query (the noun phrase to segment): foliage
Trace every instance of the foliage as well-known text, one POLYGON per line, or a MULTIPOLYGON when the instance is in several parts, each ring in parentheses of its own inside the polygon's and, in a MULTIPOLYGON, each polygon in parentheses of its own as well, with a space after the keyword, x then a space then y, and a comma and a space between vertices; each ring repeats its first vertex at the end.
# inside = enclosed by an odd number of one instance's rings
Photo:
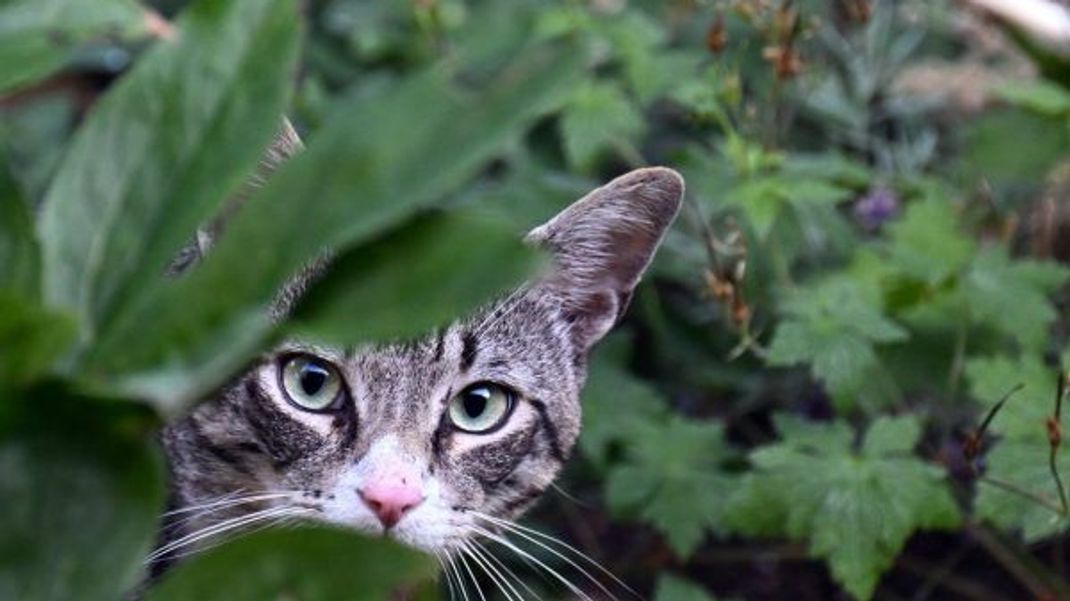
MULTIPOLYGON (((952 571, 967 577, 990 571, 991 559, 954 550, 982 546, 1010 575, 993 585, 1006 597, 1037 596, 1045 561, 1025 545, 1065 536, 1069 512, 1054 474, 1070 479, 1055 413, 1057 373, 1070 370, 1066 209, 1070 93, 1064 80, 992 71, 999 84, 968 86, 985 97, 980 107, 958 102, 949 76, 927 94, 909 86, 917 74, 937 64, 984 72, 1023 58, 1004 43, 999 60, 974 55, 961 7, 910 0, 653 2, 436 0, 428 2, 324 0, 300 9, 285 0, 0 0, 0 94, 0 153, 0 486, 7 509, 0 518, 0 597, 113 599, 140 579, 140 559, 150 547, 164 479, 152 431, 224 381, 265 345, 293 332, 349 343, 412 335, 458 314, 518 282, 540 264, 515 236, 600 182, 634 165, 668 164, 685 172, 689 202, 621 326, 591 357, 579 454, 563 484, 581 502, 536 517, 654 599, 763 598, 828 579, 815 598, 915 596, 917 563, 947 566, 924 577, 938 590, 952 571), (244 186, 284 114, 291 115, 309 146, 258 190, 244 186), (284 324, 271 323, 264 311, 283 282, 329 249, 336 263, 284 324), (202 264, 178 279, 161 277, 179 250, 233 198, 246 199, 202 264), (89 110, 62 83, 87 74, 112 82, 89 110), (741 547, 749 559, 725 568, 716 559, 741 547)), ((154 598, 203 597, 223 578, 228 597, 330 599, 358 587, 369 595, 426 594, 427 562, 410 553, 331 530, 270 531, 205 554, 162 583, 154 598)), ((1065 73, 1055 57, 1046 55, 1040 73, 1065 73)), ((560 556, 538 556, 564 570, 560 556)), ((532 579, 541 596, 557 594, 532 579)))

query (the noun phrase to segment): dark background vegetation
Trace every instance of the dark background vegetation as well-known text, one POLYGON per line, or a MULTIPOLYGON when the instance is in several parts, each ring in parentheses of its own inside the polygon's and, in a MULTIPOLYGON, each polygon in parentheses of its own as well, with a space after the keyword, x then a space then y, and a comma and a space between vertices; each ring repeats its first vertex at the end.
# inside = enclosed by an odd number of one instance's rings
MULTIPOLYGON (((296 64, 281 23, 252 46, 249 61, 277 71, 260 89, 253 98, 290 115, 313 155, 264 198, 278 203, 277 221, 314 231, 321 220, 308 216, 358 195, 389 198, 368 213, 371 233, 401 226, 396 195, 510 223, 458 235, 449 223, 434 223, 424 249, 384 248, 415 262, 459 253, 462 265, 442 265, 441 281, 388 283, 385 291, 350 290, 339 302, 394 316, 382 335, 426 309, 425 288, 501 270, 500 277, 474 285, 472 295, 491 293, 519 273, 526 258, 506 241, 618 173, 651 163, 674 166, 688 179, 687 204, 619 330, 596 351, 584 403, 584 432, 569 470, 527 522, 588 554, 645 597, 659 599, 1070 599, 1065 531, 1070 516, 1060 475, 1069 478, 1055 383, 1070 366, 1070 68, 1065 60, 960 3, 901 0, 718 0, 404 1, 319 0, 302 5, 304 34, 296 64), (368 157, 385 180, 327 179, 336 192, 314 202, 317 170, 368 157)), ((0 414, 0 489, 18 510, 4 509, 0 598, 58 598, 88 581, 55 558, 117 574, 100 599, 130 583, 150 532, 160 473, 144 440, 160 420, 221 380, 270 334, 241 311, 315 251, 314 240, 288 242, 300 253, 250 277, 248 301, 219 304, 196 323, 168 315, 235 272, 225 264, 176 292, 145 292, 156 264, 127 265, 111 286, 80 287, 97 300, 86 305, 48 267, 52 236, 66 238, 91 170, 104 168, 108 148, 71 150, 71 135, 108 91, 168 32, 165 25, 90 4, 53 0, 36 9, 81 4, 88 13, 22 35, 48 38, 52 57, 0 22, 0 57, 27 70, 5 69, 0 101, 6 198, 34 208, 48 195, 69 200, 37 229, 45 259, 25 259, 28 211, 4 204, 0 312, 0 377, 7 407, 0 414), (68 513, 50 479, 65 475, 105 488, 86 516, 135 516, 148 526, 106 530, 119 552, 87 565, 79 554, 105 541, 47 525, 40 504, 68 513), (217 331, 258 332, 224 346, 217 331), (162 324, 144 331, 137 312, 150 311, 162 324), (41 277, 43 294, 11 292, 41 277), (82 444, 96 460, 70 463, 82 444), (148 399, 148 407, 110 399, 148 399)), ((158 227, 165 242, 107 247, 120 264, 133 247, 166 258, 246 171, 271 132, 218 131, 207 158, 167 120, 185 110, 178 104, 144 120, 169 150, 131 178, 148 186, 165 181, 204 200, 171 231, 149 218, 128 228, 158 227), (177 164, 189 171, 178 180, 142 171, 177 164), (214 190, 188 173, 220 179, 214 190)), ((268 534, 251 546, 211 556, 186 582, 218 582, 283 547, 374 556, 339 541, 268 534)), ((285 589, 303 599, 353 598, 321 583, 314 562, 291 583, 246 594, 258 599, 285 589)), ((499 548, 495 552, 544 597, 577 596, 499 548)), ((597 599, 606 593, 559 556, 531 550, 597 599)), ((329 334, 339 321, 329 306, 309 309, 297 331, 329 334)), ((368 243, 372 234, 332 229, 328 238, 346 248, 368 243)), ((413 558, 390 555, 382 563, 403 575, 424 573, 413 558)), ((245 100, 227 108, 255 125, 272 122, 245 100)), ((473 301, 456 291, 421 327, 473 301)), ((629 592, 565 550, 623 600, 629 592)), ((150 3, 168 20, 187 2, 159 0, 150 3)), ((120 118, 138 99, 130 94, 110 108, 120 118)), ((34 3, 7 0, 1 11, 25 10, 34 3)), ((145 78, 146 94, 171 80, 145 78)), ((206 43, 204 53, 228 51, 229 45, 206 43)))

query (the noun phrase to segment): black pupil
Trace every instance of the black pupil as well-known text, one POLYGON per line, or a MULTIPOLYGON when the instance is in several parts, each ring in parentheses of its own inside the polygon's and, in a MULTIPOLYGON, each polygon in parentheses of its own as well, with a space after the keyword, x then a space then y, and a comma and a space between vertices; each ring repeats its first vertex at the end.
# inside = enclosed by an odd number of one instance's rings
POLYGON ((301 369, 300 380, 301 387, 305 394, 310 396, 314 396, 322 390, 329 376, 327 371, 321 367, 311 364, 307 364, 301 369))
POLYGON ((476 389, 465 394, 462 402, 465 413, 472 418, 476 418, 483 414, 486 408, 490 394, 486 389, 476 389))

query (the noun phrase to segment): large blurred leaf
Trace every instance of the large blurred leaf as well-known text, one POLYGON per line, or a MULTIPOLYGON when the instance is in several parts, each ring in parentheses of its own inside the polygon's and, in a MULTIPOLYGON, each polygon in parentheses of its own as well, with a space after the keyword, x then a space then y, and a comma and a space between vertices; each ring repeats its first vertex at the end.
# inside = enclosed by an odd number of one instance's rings
POLYGON ((372 601, 405 598, 396 596, 425 586, 435 573, 434 564, 430 557, 382 539, 370 539, 342 530, 312 527, 295 530, 270 530, 246 537, 200 555, 190 562, 175 569, 149 596, 150 601, 182 601, 195 599, 199 601, 261 601, 269 599, 301 601, 345 601, 356 599, 372 601))
POLYGON ((41 229, 44 251, 44 297, 49 304, 80 316, 84 340, 89 343, 123 305, 134 305, 159 283, 166 266, 199 225, 215 212, 223 198, 239 188, 280 124, 297 47, 296 9, 288 0, 200 0, 181 16, 174 39, 161 42, 102 100, 75 140, 45 200, 41 229))
POLYGON ((571 165, 578 169, 589 170, 594 167, 601 154, 608 151, 634 148, 634 140, 642 133, 644 126, 642 115, 620 88, 609 83, 589 83, 578 88, 564 112, 560 123, 566 154, 571 165))
POLYGON ((11 292, 0 290, 0 396, 6 389, 27 384, 47 373, 57 358, 70 348, 76 337, 76 324, 65 315, 49 312, 35 303, 11 292))
POLYGON ((464 213, 423 216, 376 241, 345 254, 332 263, 329 275, 313 287, 298 309, 293 326, 296 333, 328 341, 366 340, 417 335, 466 313, 491 297, 521 284, 537 264, 535 250, 521 242, 522 235, 506 222, 464 213))
POLYGON ((156 531, 156 520, 163 503, 163 476, 150 434, 152 423, 145 410, 125 404, 91 403, 89 399, 68 397, 62 390, 47 390, 26 398, 3 398, 0 408, 0 498, 4 499, 0 517, 0 599, 114 601, 138 582, 145 554, 149 551, 156 531))
POLYGON ((37 298, 39 270, 38 250, 33 228, 33 219, 28 206, 23 199, 6 165, 5 157, 0 152, 0 289, 19 293, 28 298, 37 298))
POLYGON ((536 118, 559 106, 579 75, 584 56, 569 46, 532 48, 485 86, 467 93, 449 84, 447 74, 441 67, 409 80, 393 91, 356 104, 345 103, 309 150, 286 165, 261 192, 249 200, 207 259, 195 272, 160 290, 151 303, 122 316, 91 359, 95 374, 126 373, 123 388, 172 408, 211 388, 246 359, 271 329, 265 309, 284 281, 328 248, 342 253, 374 238, 464 182, 536 118))
POLYGON ((43 77, 63 66, 77 48, 91 40, 108 36, 133 36, 147 31, 145 11, 135 0, 0 0, 0 93, 43 77))

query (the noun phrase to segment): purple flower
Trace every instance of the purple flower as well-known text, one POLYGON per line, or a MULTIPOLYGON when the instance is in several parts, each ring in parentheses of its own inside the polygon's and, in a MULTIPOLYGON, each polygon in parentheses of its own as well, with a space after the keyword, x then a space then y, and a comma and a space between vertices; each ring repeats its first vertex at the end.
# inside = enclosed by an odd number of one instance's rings
POLYGON ((854 205, 853 210, 856 219, 863 228, 869 231, 873 231, 879 228, 883 223, 897 214, 899 209, 899 200, 894 191, 888 188, 881 186, 872 189, 865 195, 857 199, 854 205))

